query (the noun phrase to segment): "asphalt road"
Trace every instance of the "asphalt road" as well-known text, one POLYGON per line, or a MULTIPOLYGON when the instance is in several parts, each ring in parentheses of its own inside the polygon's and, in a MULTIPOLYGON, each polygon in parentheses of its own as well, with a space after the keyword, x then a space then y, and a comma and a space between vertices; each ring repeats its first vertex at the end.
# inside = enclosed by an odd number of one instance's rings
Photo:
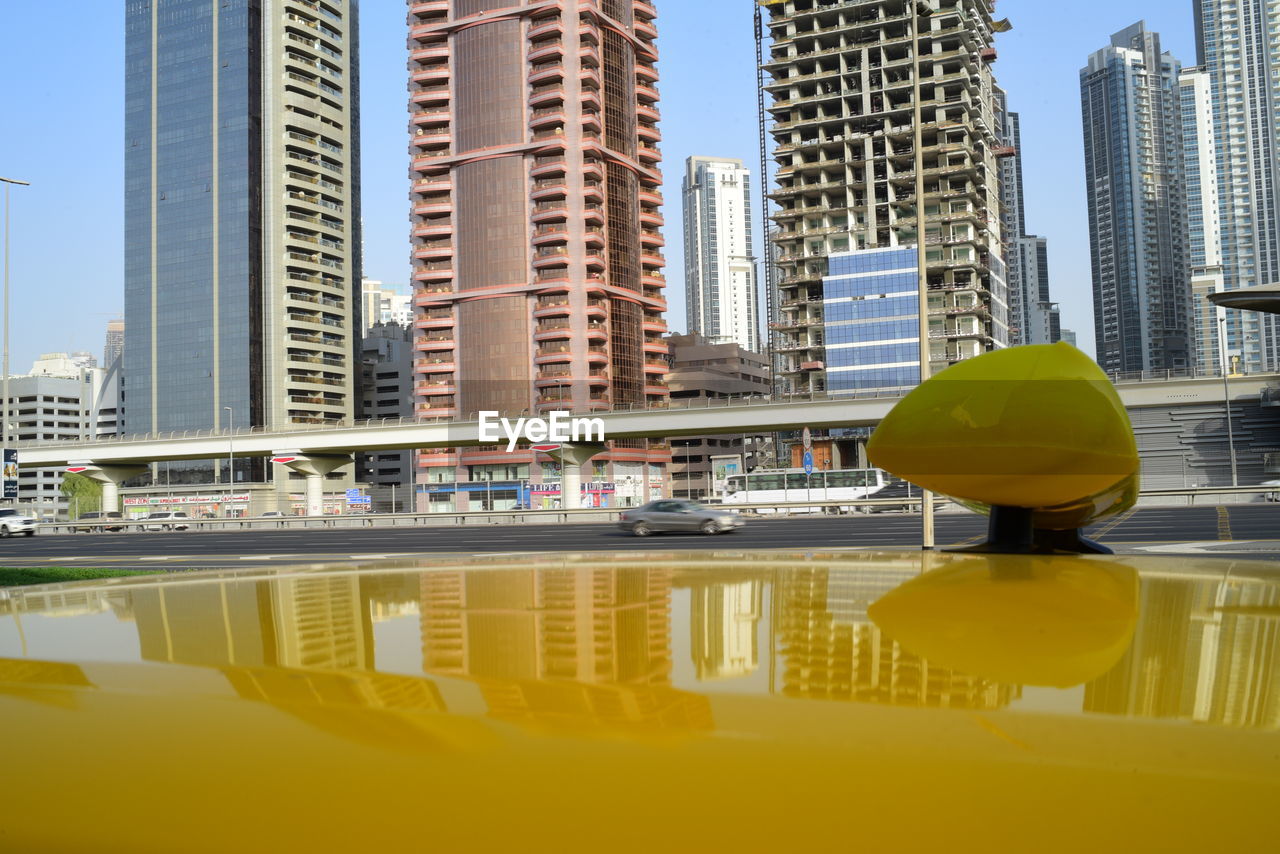
MULTIPOLYGON (((159 568, 218 568, 379 559, 435 553, 489 554, 559 551, 564 552, 640 549, 804 549, 911 547, 921 543, 918 515, 876 514, 854 516, 749 520, 741 530, 720 536, 669 534, 644 539, 628 536, 610 524, 532 525, 308 530, 279 530, 48 535, 0 541, 0 566, 93 566, 159 568)), ((1229 507, 1149 508, 1131 511, 1091 529, 1089 535, 1123 552, 1188 543, 1186 552, 1224 551, 1224 556, 1264 558, 1280 553, 1280 504, 1229 507)), ((939 546, 979 542, 985 533, 986 519, 969 513, 947 513, 936 516, 936 540, 939 546)))

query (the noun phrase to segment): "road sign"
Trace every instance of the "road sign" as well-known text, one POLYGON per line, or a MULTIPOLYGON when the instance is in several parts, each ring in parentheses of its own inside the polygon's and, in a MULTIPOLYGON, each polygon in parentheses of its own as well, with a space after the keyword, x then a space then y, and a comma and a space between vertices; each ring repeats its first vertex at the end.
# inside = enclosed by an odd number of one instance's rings
POLYGON ((802 434, 802 444, 806 452, 812 449, 812 439, 810 427, 804 427, 802 434))
POLYGON ((803 456, 803 465, 806 475, 810 475, 814 468, 814 460, 812 452, 806 450, 803 456))
POLYGON ((347 499, 347 503, 350 505, 371 505, 371 496, 358 496, 356 497, 347 499))
POLYGON ((361 497, 361 491, 357 488, 350 488, 346 490, 346 498, 348 502, 350 502, 361 497))

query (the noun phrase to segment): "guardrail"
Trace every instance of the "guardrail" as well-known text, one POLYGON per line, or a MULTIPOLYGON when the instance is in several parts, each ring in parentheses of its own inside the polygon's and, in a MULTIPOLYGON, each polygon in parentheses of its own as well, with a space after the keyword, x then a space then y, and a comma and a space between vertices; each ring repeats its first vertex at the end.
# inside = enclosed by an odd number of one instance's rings
MULTIPOLYGON (((192 531, 371 528, 382 527, 446 527, 526 524, 539 525, 578 523, 615 523, 622 512, 637 508, 611 507, 578 509, 483 511, 444 513, 411 513, 321 516, 258 517, 205 519, 194 518, 177 521, 192 531)), ((878 509, 918 512, 922 500, 918 495, 875 499, 815 500, 769 504, 717 504, 708 506, 752 516, 779 516, 825 514, 843 515, 852 512, 870 513, 878 509)), ((1230 503, 1220 499, 1238 496, 1262 496, 1266 499, 1280 501, 1280 489, 1273 486, 1149 490, 1140 493, 1139 506, 1181 505, 1194 506, 1197 498, 1207 499, 1200 504, 1230 503), (1183 497, 1185 502, 1167 501, 1183 497)), ((104 522, 78 522, 40 523, 39 531, 48 535, 103 531, 104 522)), ((127 532, 172 530, 175 520, 116 520, 107 524, 127 532)), ((958 505, 939 496, 935 501, 935 510, 959 509, 958 505)))

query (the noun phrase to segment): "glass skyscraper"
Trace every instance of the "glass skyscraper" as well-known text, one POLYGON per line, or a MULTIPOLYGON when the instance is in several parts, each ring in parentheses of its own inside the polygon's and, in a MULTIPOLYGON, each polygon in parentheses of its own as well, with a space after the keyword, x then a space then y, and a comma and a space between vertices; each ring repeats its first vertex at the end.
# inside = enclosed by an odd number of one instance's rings
POLYGON ((356 0, 128 0, 126 20, 126 315, 124 353, 124 433, 145 433, 251 425, 277 429, 353 418, 356 402, 353 366, 358 365, 360 250, 356 0))
MULTIPOLYGON (((893 388, 915 385, 919 380, 919 325, 918 250, 912 247, 866 250, 828 255, 829 274, 823 278, 823 338, 826 354, 827 389, 829 393, 875 388, 893 388)), ((974 324, 975 339, 980 339, 985 330, 974 324)))
POLYGON ((1106 372, 1184 369, 1192 364, 1189 273, 1186 252, 1186 220, 1178 81, 1180 62, 1160 49, 1159 36, 1140 22, 1112 36, 1109 46, 1092 54, 1080 74, 1091 251, 1097 360, 1106 372))

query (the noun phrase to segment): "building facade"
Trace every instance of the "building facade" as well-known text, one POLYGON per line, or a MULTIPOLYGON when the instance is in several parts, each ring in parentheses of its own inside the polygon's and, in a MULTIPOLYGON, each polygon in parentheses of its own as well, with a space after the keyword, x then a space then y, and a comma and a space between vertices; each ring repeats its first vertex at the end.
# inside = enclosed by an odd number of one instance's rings
POLYGON ((778 270, 775 316, 770 318, 780 391, 836 393, 886 381, 918 382, 907 369, 913 346, 905 340, 919 308, 903 295, 919 286, 905 283, 920 262, 909 257, 923 238, 931 333, 929 361, 933 371, 1006 343, 1006 301, 997 158, 1003 153, 997 135, 993 32, 1003 24, 993 21, 991 2, 881 0, 856 4, 819 4, 801 0, 766 0, 771 53, 765 65, 776 171, 774 257, 778 270), (871 299, 892 302, 895 311, 866 324, 869 339, 849 342, 838 358, 827 337, 830 307, 871 299), (890 273, 880 294, 868 291, 827 293, 828 277, 854 287, 845 276, 856 269, 864 273, 890 273), (921 187, 917 187, 915 70, 919 81, 921 187))
POLYGON ((1222 324, 1226 319, 1226 309, 1212 305, 1208 296, 1225 288, 1222 248, 1221 212, 1219 208, 1217 147, 1214 133, 1211 77, 1202 67, 1183 68, 1178 78, 1182 129, 1183 161, 1188 231, 1187 244, 1193 318, 1194 366, 1200 373, 1217 373, 1222 365, 1222 324))
MULTIPOLYGON (((245 425, 278 429, 350 419, 356 414, 360 328, 360 259, 357 0, 128 0, 126 20, 126 239, 124 363, 124 430, 131 434, 245 425)), ((264 479, 261 463, 236 460, 236 481, 264 479)), ((222 463, 202 462, 189 465, 207 480, 220 479, 222 463)))
POLYGON ((682 191, 683 205, 687 329, 716 343, 733 342, 746 350, 758 352, 760 348, 758 293, 752 243, 750 175, 741 160, 695 156, 687 159, 682 191))
MULTIPOLYGON (((570 0, 554 5, 506 0, 456 0, 452 3, 410 1, 409 7, 413 252, 419 417, 464 417, 480 411, 541 414, 554 410, 592 411, 661 405, 667 400, 663 254, 658 108, 655 8, 643 0, 570 0)), ((483 449, 421 454, 422 509, 466 509, 483 493, 483 506, 515 506, 530 480, 558 471, 549 458, 527 450, 483 449)), ((625 475, 643 484, 650 466, 662 467, 670 452, 643 442, 613 443, 583 482, 613 482, 625 475), (606 481, 597 481, 595 469, 603 464, 606 481)))
MULTIPOLYGON (((362 349, 362 397, 361 418, 373 420, 412 418, 414 410, 413 339, 412 326, 395 323, 378 323, 365 332, 362 349)), ((413 512, 414 454, 406 450, 359 454, 357 468, 360 482, 368 484, 372 510, 378 512, 413 512)))
POLYGON ((1160 48, 1160 37, 1140 22, 1113 35, 1109 46, 1092 54, 1080 74, 1084 135, 1084 150, 1089 214, 1097 362, 1108 372, 1185 369, 1193 363, 1189 271, 1187 259, 1185 192, 1178 78, 1181 63, 1160 48))
POLYGON ((382 282, 366 278, 362 282, 362 320, 366 337, 374 327, 380 325, 396 324, 409 328, 413 327, 413 316, 412 295, 396 287, 384 287, 382 282))
POLYGON ((114 319, 107 323, 102 367, 109 369, 122 355, 124 344, 124 319, 114 319))
MULTIPOLYGON (((1197 42, 1197 64, 1207 77, 1215 154, 1215 172, 1221 243, 1222 287, 1227 290, 1280 282, 1280 158, 1280 82, 1276 81, 1280 60, 1280 7, 1268 0, 1194 0, 1197 42)), ((1227 331, 1226 350, 1242 371, 1280 370, 1280 316, 1230 310, 1225 314, 1227 331)))
MULTIPOLYGON (((767 359, 732 342, 716 343, 696 333, 687 335, 671 335, 666 339, 671 353, 671 370, 666 377, 672 401, 761 396, 769 395, 770 379, 767 359)), ((672 438, 671 497, 695 499, 713 498, 723 494, 724 476, 746 472, 759 465, 770 444, 770 436, 758 432, 672 438)))
MULTIPOLYGON (((82 442, 113 435, 117 433, 119 367, 118 363, 109 370, 80 362, 64 353, 42 355, 28 375, 10 377, 10 410, 13 421, 13 436, 19 441, 61 441, 82 442)), ((17 504, 40 518, 50 520, 66 517, 68 513, 92 509, 71 506, 60 490, 65 469, 58 467, 20 469, 17 504)))

